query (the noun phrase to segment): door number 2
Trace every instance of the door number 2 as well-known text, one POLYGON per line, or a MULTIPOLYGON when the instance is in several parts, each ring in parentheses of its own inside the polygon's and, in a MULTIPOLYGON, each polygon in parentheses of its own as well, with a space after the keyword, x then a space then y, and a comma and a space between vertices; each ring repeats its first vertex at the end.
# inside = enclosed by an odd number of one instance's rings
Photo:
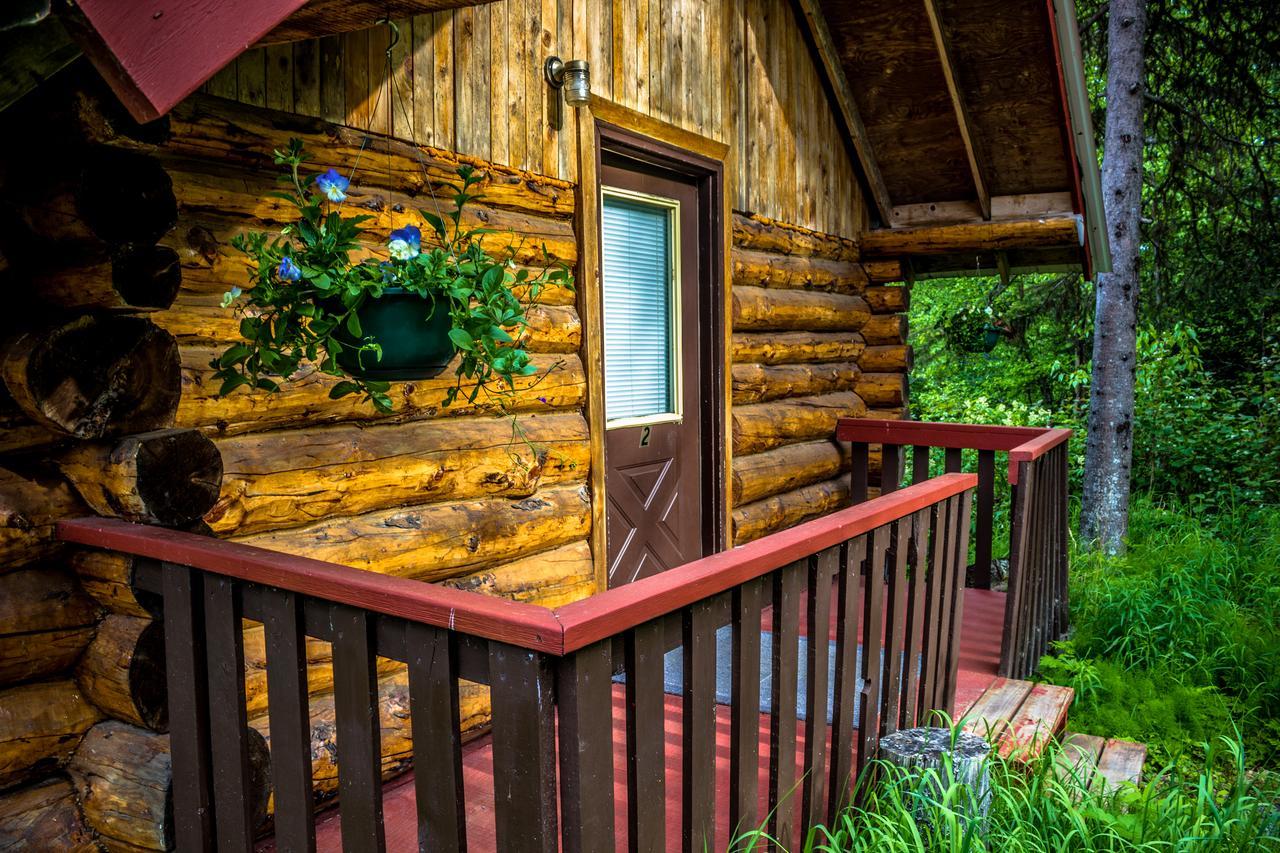
POLYGON ((649 447, 651 431, 651 426, 644 426, 641 430, 641 435, 639 445, 642 447, 649 447))

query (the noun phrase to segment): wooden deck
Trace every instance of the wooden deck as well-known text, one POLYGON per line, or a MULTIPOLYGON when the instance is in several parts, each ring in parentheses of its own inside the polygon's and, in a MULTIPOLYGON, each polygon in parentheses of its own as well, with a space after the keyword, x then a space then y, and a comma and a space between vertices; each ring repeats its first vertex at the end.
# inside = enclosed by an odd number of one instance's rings
MULTIPOLYGON (((957 686, 957 713, 963 713, 996 682, 1006 595, 1002 593, 971 588, 965 591, 960 668, 957 686)), ((464 750, 464 770, 468 840, 472 851, 495 850, 492 792, 493 757, 491 737, 485 736, 470 743, 464 750)), ((384 785, 384 809, 387 851, 416 851, 418 847, 413 773, 408 774, 384 785)), ((667 761, 666 766, 666 788, 670 814, 678 814, 681 773, 681 704, 679 696, 666 696, 667 761)), ((621 722, 622 689, 615 688, 615 807, 620 849, 625 849, 626 813, 626 747, 621 722)), ((717 715, 717 794, 723 804, 728 785, 729 725, 728 714, 717 715)), ((340 811, 332 808, 317 820, 317 846, 319 851, 341 851, 340 811)), ((760 715, 761 756, 760 791, 768 789, 768 714, 760 715)), ((730 837, 726 808, 719 808, 720 821, 717 827, 717 849, 727 848, 730 837)), ((668 849, 680 849, 680 825, 678 820, 668 822, 668 849)), ((799 763, 804 742, 798 737, 796 747, 799 763)), ((258 848, 265 851, 274 849, 268 841, 258 848)))
POLYGON ((1107 789, 1113 789, 1127 782, 1136 784, 1140 782, 1147 749, 1145 744, 1112 738, 1074 733, 1067 733, 1062 737, 1064 771, 1076 774, 1087 784, 1101 783, 1107 789))

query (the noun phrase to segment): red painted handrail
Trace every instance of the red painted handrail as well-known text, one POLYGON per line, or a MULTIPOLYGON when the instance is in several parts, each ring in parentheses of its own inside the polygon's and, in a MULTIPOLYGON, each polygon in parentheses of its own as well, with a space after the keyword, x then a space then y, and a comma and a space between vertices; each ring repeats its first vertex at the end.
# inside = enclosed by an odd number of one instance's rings
POLYGON ((1070 429, 1057 428, 984 425, 880 419, 842 418, 837 423, 836 440, 878 444, 915 445, 944 448, 1001 451, 1010 453, 1008 483, 1016 485, 1018 481, 1018 464, 1035 460, 1054 447, 1066 441, 1073 434, 1070 429))
POLYGON ((554 609, 421 582, 209 537, 111 519, 87 518, 58 522, 58 537, 65 541, 109 549, 176 564, 452 630, 555 655, 563 655, 719 593, 976 487, 976 475, 953 473, 937 477, 651 577, 554 609))

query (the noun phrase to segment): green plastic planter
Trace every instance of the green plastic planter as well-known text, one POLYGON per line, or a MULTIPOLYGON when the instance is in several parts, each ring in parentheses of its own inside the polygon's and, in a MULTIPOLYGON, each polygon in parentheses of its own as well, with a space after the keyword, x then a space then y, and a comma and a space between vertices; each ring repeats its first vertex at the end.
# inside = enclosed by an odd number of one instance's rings
MULTIPOLYGON (((383 381, 425 379, 439 375, 448 365, 456 351, 448 336, 452 324, 447 304, 437 304, 435 299, 410 293, 400 288, 387 288, 380 298, 367 300, 357 311, 363 333, 382 345, 382 360, 367 352, 363 357, 363 367, 355 350, 344 350, 336 361, 351 376, 362 379, 383 381)), ((339 338, 345 345, 358 346, 359 342, 344 335, 339 338)))

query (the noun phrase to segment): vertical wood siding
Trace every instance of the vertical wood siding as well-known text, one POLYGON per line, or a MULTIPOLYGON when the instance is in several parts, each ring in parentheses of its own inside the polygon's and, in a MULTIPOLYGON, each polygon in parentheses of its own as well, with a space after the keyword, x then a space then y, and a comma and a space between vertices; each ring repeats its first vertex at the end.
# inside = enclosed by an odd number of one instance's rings
POLYGON ((576 116, 542 80, 542 65, 549 55, 590 60, 593 92, 630 108, 735 147, 734 208, 831 234, 855 238, 865 225, 862 199, 852 166, 790 4, 784 0, 503 0, 485 5, 423 15, 397 22, 401 35, 387 63, 388 30, 381 28, 248 52, 206 84, 210 94, 328 119, 565 180, 577 179, 572 130, 576 116), (575 15, 584 23, 575 38, 575 15))

